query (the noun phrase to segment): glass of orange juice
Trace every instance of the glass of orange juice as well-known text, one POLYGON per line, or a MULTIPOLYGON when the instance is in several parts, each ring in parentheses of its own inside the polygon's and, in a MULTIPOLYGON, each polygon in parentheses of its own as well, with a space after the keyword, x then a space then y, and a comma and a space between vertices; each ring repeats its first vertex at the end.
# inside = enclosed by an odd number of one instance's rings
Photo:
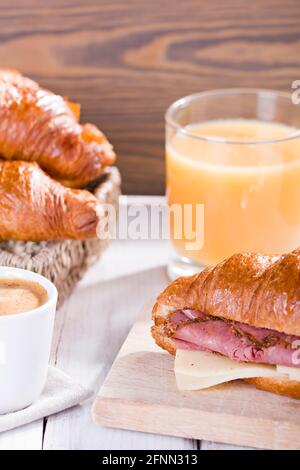
POLYGON ((300 246, 300 106, 292 103, 291 94, 268 90, 246 89, 227 89, 195 94, 178 100, 166 112, 166 143, 167 199, 171 210, 170 223, 170 232, 175 254, 168 267, 170 278, 193 273, 208 265, 212 265, 237 252, 256 252, 264 254, 278 254, 292 250, 300 246))

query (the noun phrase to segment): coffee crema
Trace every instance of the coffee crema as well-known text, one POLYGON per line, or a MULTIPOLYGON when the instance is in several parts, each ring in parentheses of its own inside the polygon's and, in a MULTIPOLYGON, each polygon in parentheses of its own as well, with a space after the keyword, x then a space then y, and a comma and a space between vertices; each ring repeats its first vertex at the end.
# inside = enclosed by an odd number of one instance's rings
POLYGON ((24 313, 35 309, 46 303, 48 299, 48 295, 47 291, 43 286, 36 282, 26 280, 18 278, 0 278, 0 315, 10 315, 20 313, 24 313))

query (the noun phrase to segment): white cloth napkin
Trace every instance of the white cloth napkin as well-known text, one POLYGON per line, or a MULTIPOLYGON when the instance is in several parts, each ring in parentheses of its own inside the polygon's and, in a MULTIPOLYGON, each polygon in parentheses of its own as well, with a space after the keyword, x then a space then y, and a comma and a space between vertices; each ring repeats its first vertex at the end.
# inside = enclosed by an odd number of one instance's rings
POLYGON ((44 391, 37 401, 30 406, 22 410, 4 415, 0 415, 0 432, 6 431, 59 412, 79 404, 93 395, 93 392, 83 387, 61 371, 53 367, 49 367, 47 380, 44 391))

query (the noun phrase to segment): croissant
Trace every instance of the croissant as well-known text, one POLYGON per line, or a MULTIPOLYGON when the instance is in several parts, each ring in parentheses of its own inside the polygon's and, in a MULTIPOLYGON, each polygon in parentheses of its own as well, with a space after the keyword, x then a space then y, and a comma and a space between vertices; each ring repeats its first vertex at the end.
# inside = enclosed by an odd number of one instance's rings
MULTIPOLYGON (((294 353, 300 354, 300 248, 290 253, 278 256, 266 256, 258 254, 235 254, 214 267, 209 267, 194 276, 180 278, 173 282, 158 297, 153 309, 153 321, 152 334, 157 344, 174 355, 177 348, 206 351, 223 355, 234 361, 266 364, 291 368, 300 367, 299 362, 295 363, 294 353)), ((244 379, 259 388, 277 393, 300 398, 300 381, 273 377, 261 377, 244 379)))
POLYGON ((28 241, 78 239, 96 238, 96 231, 101 215, 101 207, 96 198, 87 191, 67 188, 46 175, 36 163, 12 161, 13 162, 0 161, 0 239, 6 239, 28 241))
POLYGON ((80 111, 79 105, 71 103, 62 97, 54 94, 40 87, 37 83, 13 70, 0 69, 0 153, 3 159, 12 160, 36 161, 49 175, 70 187, 81 187, 98 177, 106 167, 114 162, 115 156, 111 146, 101 131, 92 124, 86 124, 82 126, 78 123, 80 111))

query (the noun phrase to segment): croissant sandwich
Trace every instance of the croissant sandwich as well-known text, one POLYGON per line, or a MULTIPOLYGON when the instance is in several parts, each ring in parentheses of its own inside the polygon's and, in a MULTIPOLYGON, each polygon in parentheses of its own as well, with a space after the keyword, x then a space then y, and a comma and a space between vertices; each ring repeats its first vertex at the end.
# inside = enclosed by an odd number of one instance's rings
POLYGON ((87 191, 67 188, 49 177, 42 171, 36 163, 22 162, 15 161, 7 162, 0 160, 0 239, 5 239, 29 241, 76 239, 96 238, 96 231, 101 215, 101 207, 95 197, 87 191))
POLYGON ((62 97, 54 94, 42 88, 35 82, 23 76, 16 71, 0 69, 0 153, 2 158, 9 160, 35 161, 52 177, 71 187, 82 187, 99 176, 107 166, 112 164, 115 159, 115 155, 110 144, 100 130, 92 124, 86 124, 82 126, 78 123, 80 111, 79 105, 71 103, 62 97))
POLYGON ((236 254, 214 267, 208 267, 199 274, 189 277, 182 277, 172 283, 158 298, 153 309, 153 321, 152 334, 157 344, 172 354, 176 354, 175 367, 178 388, 192 390, 208 387, 236 379, 243 379, 263 390, 300 399, 300 248, 288 254, 280 256, 265 256, 257 254, 236 254))

